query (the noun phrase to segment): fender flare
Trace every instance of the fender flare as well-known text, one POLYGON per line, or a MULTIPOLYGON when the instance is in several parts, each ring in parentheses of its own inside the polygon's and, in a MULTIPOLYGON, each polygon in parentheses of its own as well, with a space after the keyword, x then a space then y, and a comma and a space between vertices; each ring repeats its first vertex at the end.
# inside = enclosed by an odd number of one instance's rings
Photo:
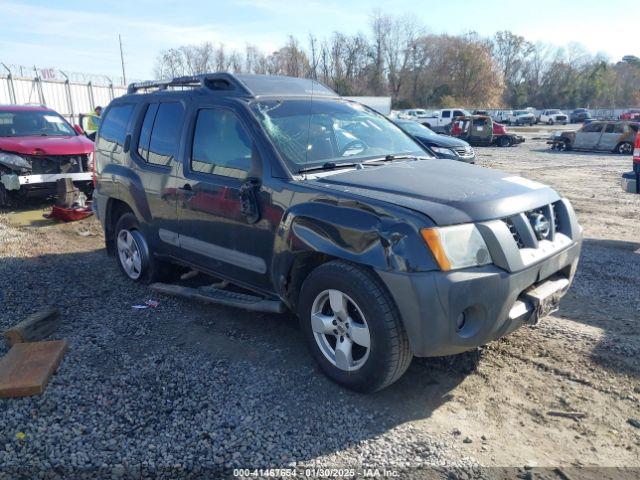
POLYGON ((140 221, 145 223, 150 222, 152 218, 151 213, 146 197, 145 191, 139 175, 129 168, 115 164, 109 164, 101 171, 100 176, 111 176, 113 182, 117 183, 117 188, 109 197, 126 203, 140 221))

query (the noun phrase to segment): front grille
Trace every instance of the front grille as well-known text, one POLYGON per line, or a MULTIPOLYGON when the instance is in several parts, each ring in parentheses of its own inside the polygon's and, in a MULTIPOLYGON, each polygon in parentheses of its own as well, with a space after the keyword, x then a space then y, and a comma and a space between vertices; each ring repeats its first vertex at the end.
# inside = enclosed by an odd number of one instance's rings
POLYGON ((55 174, 78 173, 88 171, 88 156, 85 154, 78 154, 76 155, 46 155, 30 156, 26 158, 32 164, 31 174, 55 174))
POLYGON ((553 240, 556 232, 563 233, 563 227, 560 214, 561 202, 555 202, 555 203, 547 205, 505 218, 501 219, 508 228, 519 249, 526 248, 532 248, 536 246, 538 240, 535 233, 534 219, 539 213, 552 222, 553 227, 550 231, 547 240, 553 240))
POLYGON ((509 229, 519 249, 521 249, 525 247, 523 240, 522 242, 522 237, 521 237, 512 220, 508 218, 504 220, 504 221, 509 229))
POLYGON ((470 147, 454 147, 453 149, 456 153, 458 155, 461 157, 468 157, 473 156, 473 149, 470 147))
POLYGON ((558 202, 556 202, 551 205, 553 214, 554 228, 555 231, 558 232, 562 231, 559 215, 558 206, 558 202))

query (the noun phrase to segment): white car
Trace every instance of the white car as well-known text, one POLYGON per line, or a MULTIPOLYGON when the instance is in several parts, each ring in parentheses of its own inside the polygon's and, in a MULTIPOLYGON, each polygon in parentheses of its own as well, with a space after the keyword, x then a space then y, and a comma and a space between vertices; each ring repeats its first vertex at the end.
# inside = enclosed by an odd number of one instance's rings
POLYGON ((451 124, 453 118, 461 116, 469 116, 471 115, 469 111, 461 108, 457 108, 453 109, 444 109, 434 112, 426 118, 421 118, 417 119, 420 123, 437 132, 441 132, 445 131, 447 126, 451 124))
POLYGON ((510 116, 514 114, 512 110, 496 110, 491 116, 491 117, 494 122, 501 123, 507 123, 510 116))
POLYGON ((556 109, 546 109, 548 110, 543 110, 539 118, 539 123, 545 123, 550 125, 557 124, 555 123, 566 125, 568 122, 568 116, 560 110, 556 109))
POLYGON ((407 119, 418 120, 429 117, 429 111, 422 109, 408 109, 404 110, 398 111, 398 118, 403 118, 407 119))
POLYGON ((526 110, 516 110, 512 112, 512 114, 507 117, 507 123, 510 125, 525 125, 527 124, 531 126, 536 122, 536 118, 534 114, 526 110))

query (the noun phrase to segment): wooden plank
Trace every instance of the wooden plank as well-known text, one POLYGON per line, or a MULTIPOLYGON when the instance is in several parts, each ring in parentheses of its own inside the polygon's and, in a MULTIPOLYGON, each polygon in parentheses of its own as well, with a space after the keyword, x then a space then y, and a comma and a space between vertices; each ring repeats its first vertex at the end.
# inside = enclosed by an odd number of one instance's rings
POLYGON ((3 334, 10 346, 18 343, 38 341, 43 340, 57 330, 61 323, 59 309, 51 307, 39 311, 31 315, 21 322, 3 333, 3 334))
POLYGON ((67 342, 63 340, 41 342, 21 343, 15 344, 5 356, 0 359, 0 398, 21 397, 42 394, 48 381, 59 365, 62 358, 67 349, 67 342))

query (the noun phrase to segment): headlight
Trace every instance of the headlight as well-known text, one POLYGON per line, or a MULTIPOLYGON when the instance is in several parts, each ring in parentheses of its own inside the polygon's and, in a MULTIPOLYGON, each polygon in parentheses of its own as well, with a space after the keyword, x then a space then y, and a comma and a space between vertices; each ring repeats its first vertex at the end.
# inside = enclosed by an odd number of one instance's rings
POLYGON ((421 229, 421 234, 431 251, 441 270, 446 271, 468 267, 485 265, 493 262, 487 247, 480 233, 474 224, 463 224, 452 226, 421 229))
POLYGON ((10 168, 15 169, 31 169, 31 164, 27 160, 22 157, 18 155, 6 152, 0 152, 0 163, 10 168))
POLYGON ((439 147, 430 147, 430 149, 436 153, 447 155, 453 155, 454 153, 451 149, 447 148, 439 147))

